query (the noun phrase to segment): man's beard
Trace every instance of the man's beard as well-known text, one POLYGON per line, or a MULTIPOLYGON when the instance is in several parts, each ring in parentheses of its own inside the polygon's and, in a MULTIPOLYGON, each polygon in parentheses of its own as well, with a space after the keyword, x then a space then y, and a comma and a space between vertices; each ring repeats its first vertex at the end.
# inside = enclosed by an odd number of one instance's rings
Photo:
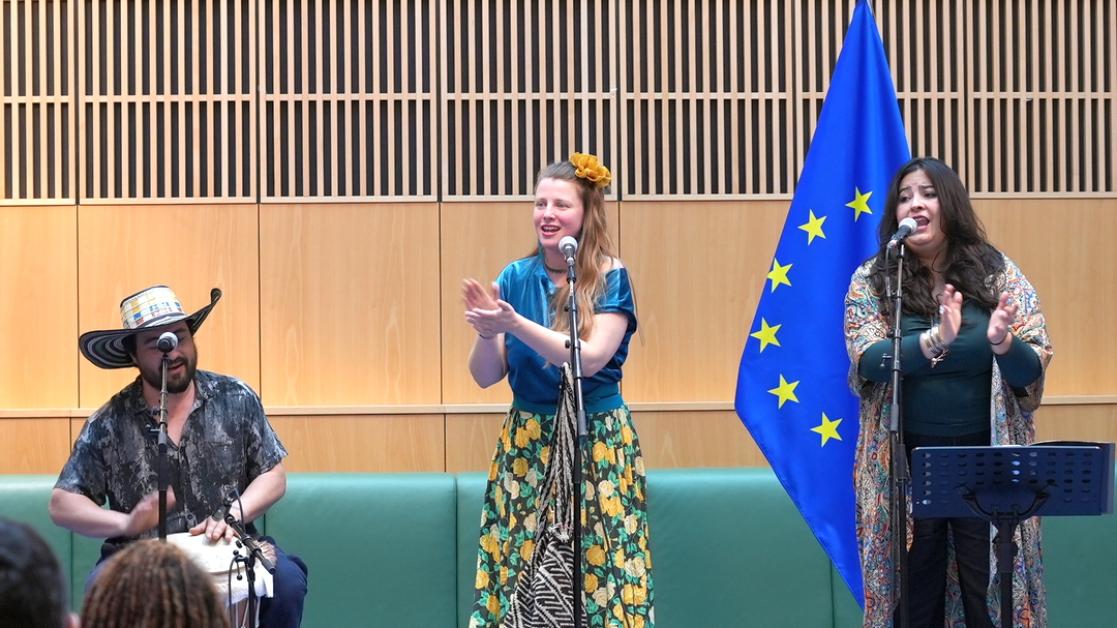
MULTIPOLYGON (((171 394, 178 394, 186 391, 194 378, 196 371, 196 361, 183 357, 168 364, 167 392, 171 394), (181 373, 173 373, 173 368, 179 364, 184 364, 185 368, 181 373)), ((142 378, 156 390, 161 390, 162 380, 161 366, 154 370, 140 369, 142 378)))

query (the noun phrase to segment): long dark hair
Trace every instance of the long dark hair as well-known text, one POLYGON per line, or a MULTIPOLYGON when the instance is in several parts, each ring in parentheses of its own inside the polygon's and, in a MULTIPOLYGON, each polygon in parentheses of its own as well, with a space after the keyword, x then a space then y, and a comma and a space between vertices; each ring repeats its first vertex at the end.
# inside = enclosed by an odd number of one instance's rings
MULTIPOLYGON (((996 307, 998 296, 987 279, 1003 268, 1003 257, 987 240, 983 225, 973 209, 968 193, 956 172, 940 160, 929 157, 913 158, 897 172, 890 185, 878 237, 880 246, 869 273, 870 286, 879 298, 886 295, 886 284, 895 273, 896 262, 894 255, 885 266, 885 250, 889 240, 898 227, 897 210, 901 181, 912 172, 923 171, 933 184, 939 203, 939 222, 947 243, 942 252, 932 263, 948 283, 954 285, 966 298, 977 302, 989 310, 996 307)), ((904 312, 932 317, 937 314, 938 302, 934 293, 934 277, 931 269, 923 264, 917 256, 909 255, 905 257, 903 280, 905 297, 904 312)), ((882 307, 886 315, 890 315, 891 303, 882 298, 882 307)))

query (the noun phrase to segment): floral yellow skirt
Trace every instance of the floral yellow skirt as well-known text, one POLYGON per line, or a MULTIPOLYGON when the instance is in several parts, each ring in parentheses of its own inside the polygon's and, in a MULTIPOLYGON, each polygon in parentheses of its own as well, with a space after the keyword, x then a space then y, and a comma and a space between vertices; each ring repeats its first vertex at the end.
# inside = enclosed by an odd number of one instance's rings
MULTIPOLYGON (((582 568, 585 609, 589 626, 605 628, 650 628, 654 626, 652 564, 648 543, 645 467, 629 410, 623 406, 615 410, 587 415, 591 452, 584 452, 583 466, 585 482, 582 515, 582 568)), ((511 409, 506 418, 490 470, 482 513, 473 610, 469 627, 502 626, 519 572, 532 559, 538 514, 539 488, 550 460, 555 416, 511 409)))

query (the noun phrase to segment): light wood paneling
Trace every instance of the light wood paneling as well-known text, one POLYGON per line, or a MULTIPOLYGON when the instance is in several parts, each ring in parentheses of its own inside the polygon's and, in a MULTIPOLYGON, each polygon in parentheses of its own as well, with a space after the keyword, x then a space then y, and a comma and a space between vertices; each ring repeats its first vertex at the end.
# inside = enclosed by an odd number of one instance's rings
MULTIPOLYGON (((219 287, 225 295, 198 333, 199 368, 236 375, 258 390, 260 385, 257 220, 256 205, 212 205, 186 206, 158 205, 154 206, 82 206, 78 211, 78 252, 79 284, 78 330, 121 329, 119 300, 148 286, 161 283, 171 286, 189 313, 209 303, 210 288, 219 287)), ((80 362, 80 405, 84 407, 97 407, 136 376, 135 369, 101 370, 82 358, 80 362)), ((72 340, 76 352, 77 333, 72 340)))
POLYGON ((0 383, 0 408, 71 407, 77 404, 77 346, 75 332, 77 325, 76 209, 72 207, 0 207, 0 295, 0 383))
MULTIPOLYGON (((485 390, 479 389, 470 376, 468 369, 468 357, 475 338, 472 328, 465 322, 461 294, 461 281, 470 276, 485 284, 495 280, 500 271, 510 262, 531 253, 536 241, 532 219, 532 206, 530 200, 513 203, 446 203, 442 205, 441 219, 442 357, 443 389, 443 404, 510 402, 511 395, 506 382, 500 382, 485 390)), ((619 250, 618 225, 618 203, 606 202, 608 231, 615 245, 619 250)), ((622 251, 619 256, 628 265, 622 251)))
POLYGON ((623 388, 627 402, 732 400, 741 352, 787 211, 786 201, 746 203, 716 202, 624 202, 621 207, 621 250, 626 264, 632 269, 641 331, 632 339, 623 388))
POLYGON ((445 454, 442 415, 386 415, 344 416, 293 416, 271 417, 270 421, 290 454, 283 464, 289 472, 313 471, 318 472, 430 472, 443 471, 445 454))
POLYGON ((465 322, 460 283, 466 278, 475 278, 484 285, 495 280, 500 271, 511 261, 529 253, 533 243, 532 205, 528 200, 514 203, 443 203, 441 214, 442 253, 441 258, 442 318, 442 399, 444 403, 509 403, 512 395, 505 380, 485 389, 480 389, 469 374, 468 357, 476 337, 472 328, 465 322))
POLYGON ((1117 442, 1117 404, 1093 405, 1045 405, 1036 412, 1036 441, 1065 440, 1105 442, 1117 442))
POLYGON ((452 473, 471 471, 487 471, 494 455, 496 445, 506 414, 452 414, 446 415, 445 428, 446 456, 446 471, 452 473))
POLYGON ((40 418, 15 419, 9 418, 0 419, 0 474, 55 474, 60 472, 67 459, 70 448, 69 422, 67 418, 44 417, 40 418))
POLYGON ((986 225, 990 240, 1020 265, 1040 296, 1055 351, 1046 384, 1046 395, 1112 394, 1117 391, 1117 336, 1108 332, 1117 306, 1117 283, 1114 278, 1117 267, 1117 249, 1111 241, 1117 231, 1117 199, 1004 199, 975 201, 976 207, 986 225))
POLYGON ((280 205, 263 207, 260 218, 260 290, 262 310, 259 322, 263 383, 261 391, 267 405, 345 405, 440 402, 439 251, 438 206, 434 204, 332 204, 324 205, 280 205))
MULTIPOLYGON (((501 413, 470 414, 422 415, 272 415, 269 419, 290 453, 286 461, 287 470, 325 472, 480 471, 487 470, 505 414, 501 413)), ((752 438, 733 410, 634 411, 634 419, 648 468, 736 466, 768 466, 752 438)), ((6 418, 0 418, 0 473, 58 473, 85 420, 47 417, 6 418)), ((1037 441, 1062 440, 1117 442, 1117 403, 1044 405, 1036 414, 1037 441)))
POLYGON ((749 466, 767 466, 767 462, 737 415, 732 411, 712 411, 708 412, 634 412, 634 418, 647 468, 749 466))

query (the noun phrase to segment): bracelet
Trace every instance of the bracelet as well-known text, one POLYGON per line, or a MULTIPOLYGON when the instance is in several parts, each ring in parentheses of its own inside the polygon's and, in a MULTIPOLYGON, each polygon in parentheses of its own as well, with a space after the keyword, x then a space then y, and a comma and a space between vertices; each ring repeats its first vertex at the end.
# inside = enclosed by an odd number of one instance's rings
POLYGON ((485 336, 478 332, 478 334, 477 334, 479 338, 487 340, 491 339, 495 337, 495 335, 491 336, 485 336))
POLYGON ((943 340, 940 331, 939 325, 936 324, 926 331, 921 334, 919 338, 921 346, 925 347, 931 355, 930 359, 932 368, 936 367, 949 353, 949 346, 943 340))
POLYGON ((1005 335, 1000 341, 994 342, 990 342, 991 347, 999 347, 1001 346, 1011 339, 1011 332, 1006 331, 1005 335))

